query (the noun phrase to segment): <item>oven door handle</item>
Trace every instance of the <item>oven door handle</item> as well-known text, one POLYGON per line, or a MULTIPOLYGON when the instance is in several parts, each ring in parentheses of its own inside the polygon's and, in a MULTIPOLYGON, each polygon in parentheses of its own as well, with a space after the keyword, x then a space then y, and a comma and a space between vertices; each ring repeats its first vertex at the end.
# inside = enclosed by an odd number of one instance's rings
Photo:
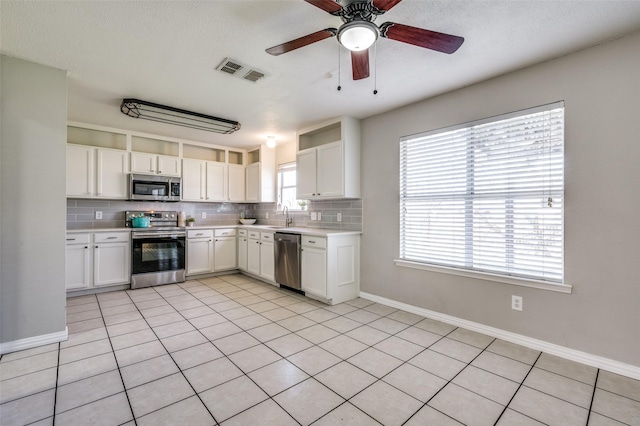
POLYGON ((185 233, 159 233, 153 232, 155 233, 133 233, 132 236, 133 239, 138 239, 149 238, 153 239, 168 238, 183 238, 185 237, 185 233))

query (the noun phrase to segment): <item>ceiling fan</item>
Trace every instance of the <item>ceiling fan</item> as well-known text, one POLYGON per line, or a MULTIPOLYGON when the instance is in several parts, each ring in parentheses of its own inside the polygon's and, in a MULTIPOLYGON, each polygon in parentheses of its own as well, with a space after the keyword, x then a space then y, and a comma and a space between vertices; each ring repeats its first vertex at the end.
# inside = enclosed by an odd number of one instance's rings
POLYGON ((267 53, 277 56, 325 39, 336 36, 340 44, 351 51, 353 80, 357 80, 369 77, 369 49, 376 41, 378 37, 382 37, 449 54, 453 53, 465 42, 463 37, 456 36, 391 22, 386 22, 378 26, 373 22, 378 15, 382 15, 398 4, 402 0, 303 0, 335 16, 339 16, 344 23, 338 28, 328 28, 276 46, 266 49, 267 53))

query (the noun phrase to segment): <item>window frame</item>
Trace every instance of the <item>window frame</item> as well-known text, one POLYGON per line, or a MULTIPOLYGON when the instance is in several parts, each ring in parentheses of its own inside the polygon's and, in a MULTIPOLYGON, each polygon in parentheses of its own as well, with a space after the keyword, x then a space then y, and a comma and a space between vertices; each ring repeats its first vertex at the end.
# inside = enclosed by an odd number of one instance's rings
MULTIPOLYGON (((277 190, 276 211, 279 212, 283 211, 282 198, 282 192, 283 188, 287 189, 296 188, 296 184, 287 186, 285 186, 280 174, 286 171, 291 171, 292 168, 296 173, 297 177, 297 162, 290 162, 288 163, 283 163, 278 165, 276 169, 276 178, 277 190)), ((289 212, 303 213, 307 213, 309 208, 305 209, 298 205, 299 206, 295 208, 289 207, 289 212)), ((302 201, 306 201, 308 207, 309 203, 308 200, 300 200, 296 199, 296 202, 302 201)))
MULTIPOLYGON (((564 177, 564 163, 565 159, 564 144, 564 101, 554 103, 500 115, 408 136, 402 137, 399 144, 400 152, 400 162, 404 161, 402 154, 403 145, 413 140, 435 137, 459 130, 471 130, 475 127, 539 113, 551 111, 559 108, 563 108, 562 125, 562 183, 561 187, 562 201, 560 216, 562 229, 561 236, 561 252, 560 257, 562 277, 558 280, 519 275, 504 271, 482 269, 466 264, 464 266, 458 265, 441 264, 424 260, 413 260, 409 258, 404 259, 400 257, 405 243, 402 227, 406 212, 402 211, 405 200, 412 200, 408 195, 405 199, 402 189, 403 182, 407 182, 403 174, 403 167, 401 163, 399 173, 400 183, 399 206, 401 210, 399 214, 399 246, 398 258, 394 261, 397 266, 407 267, 468 277, 538 288, 566 293, 571 293, 572 286, 564 282, 564 246, 565 242, 564 221, 564 194, 565 190, 564 177)), ((465 234, 465 245, 477 238, 477 233, 465 234)), ((467 179, 475 180, 475 170, 466 164, 465 169, 467 174, 471 173, 473 176, 467 179)), ((475 192, 470 192, 474 195, 466 195, 464 199, 469 200, 477 200, 475 192)), ((457 252, 459 256, 468 257, 468 251, 466 247, 462 252, 457 252)), ((466 146, 473 146, 472 138, 464 138, 466 146)), ((506 230, 508 219, 506 214, 502 221, 506 230)), ((505 195, 505 214, 507 209, 507 199, 514 199, 505 195)), ((464 211, 468 216, 467 206, 464 211)), ((510 253, 505 248, 505 254, 510 253)))

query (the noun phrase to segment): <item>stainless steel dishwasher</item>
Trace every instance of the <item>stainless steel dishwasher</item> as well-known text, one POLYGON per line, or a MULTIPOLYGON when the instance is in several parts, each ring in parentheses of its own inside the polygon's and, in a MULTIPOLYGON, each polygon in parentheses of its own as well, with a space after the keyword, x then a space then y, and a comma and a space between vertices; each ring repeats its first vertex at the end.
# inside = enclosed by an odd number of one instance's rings
POLYGON ((300 260, 301 234, 278 232, 275 235, 275 281, 279 284, 297 290, 301 290, 301 264, 300 260))

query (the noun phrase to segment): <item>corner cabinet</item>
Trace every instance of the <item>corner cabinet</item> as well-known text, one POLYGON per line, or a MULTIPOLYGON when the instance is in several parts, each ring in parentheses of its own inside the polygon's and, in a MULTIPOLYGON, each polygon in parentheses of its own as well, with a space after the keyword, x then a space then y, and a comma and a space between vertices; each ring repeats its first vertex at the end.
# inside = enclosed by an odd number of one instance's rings
POLYGON ((297 135, 297 199, 325 199, 360 198, 360 122, 352 117, 341 117, 300 131, 297 135))

